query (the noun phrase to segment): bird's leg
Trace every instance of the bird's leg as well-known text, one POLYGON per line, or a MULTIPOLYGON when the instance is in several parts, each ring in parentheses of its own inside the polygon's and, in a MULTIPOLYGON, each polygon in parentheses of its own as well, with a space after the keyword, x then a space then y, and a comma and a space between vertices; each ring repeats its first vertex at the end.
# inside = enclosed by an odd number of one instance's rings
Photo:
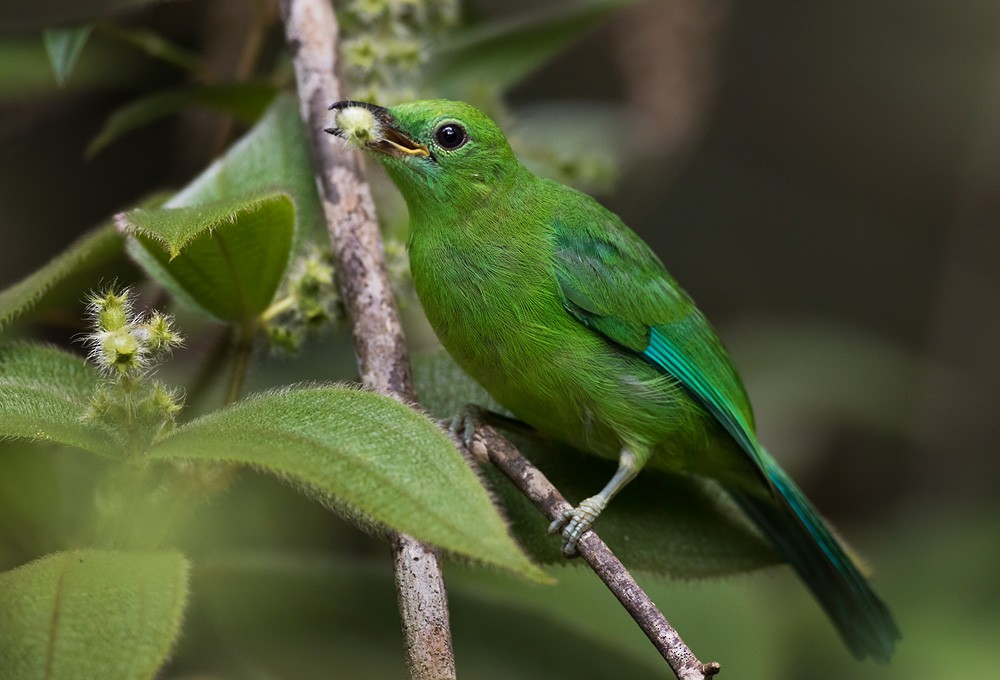
POLYGON ((590 529, 596 519, 615 495, 637 475, 640 466, 635 455, 628 447, 621 450, 618 469, 612 478, 599 493, 582 501, 577 507, 566 510, 549 525, 549 533, 561 532, 563 539, 562 551, 568 558, 576 554, 576 544, 584 533, 590 529))

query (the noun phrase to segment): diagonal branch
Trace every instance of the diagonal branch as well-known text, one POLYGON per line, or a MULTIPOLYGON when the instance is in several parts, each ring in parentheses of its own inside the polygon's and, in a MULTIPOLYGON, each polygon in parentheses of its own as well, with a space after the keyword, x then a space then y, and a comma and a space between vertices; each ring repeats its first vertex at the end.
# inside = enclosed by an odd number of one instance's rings
MULTIPOLYGON (((591 529, 582 536, 577 546, 578 553, 619 600, 670 666, 678 680, 703 680, 718 673, 721 668, 717 662, 702 664, 624 566, 601 539, 591 529)), ((473 455, 479 458, 486 458, 509 478, 549 520, 554 520, 571 506, 541 472, 536 468, 509 442, 488 425, 476 429, 471 448, 473 455)))
MULTIPOLYGON (((293 59, 302 118, 307 130, 320 194, 328 224, 342 297, 350 320, 359 370, 364 385, 413 403, 416 397, 403 333, 386 272, 382 242, 370 190, 359 154, 331 144, 325 132, 328 102, 342 100, 342 88, 336 75, 338 28, 330 0, 281 0, 280 7, 289 49, 293 59)), ((398 534, 391 539, 398 596, 410 676, 414 680, 444 680, 456 678, 445 589, 437 554, 408 535, 398 534)))

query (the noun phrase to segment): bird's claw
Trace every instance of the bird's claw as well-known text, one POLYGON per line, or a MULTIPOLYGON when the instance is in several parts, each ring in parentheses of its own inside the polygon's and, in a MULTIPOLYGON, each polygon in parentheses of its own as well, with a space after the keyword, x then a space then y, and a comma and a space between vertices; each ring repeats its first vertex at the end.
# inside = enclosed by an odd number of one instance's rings
POLYGON ((479 411, 478 407, 472 405, 468 405, 463 408, 461 412, 452 418, 448 428, 450 433, 453 438, 460 441, 468 448, 472 447, 473 439, 480 420, 479 411))
POLYGON ((571 508, 564 511, 554 520, 549 524, 548 533, 561 533, 563 538, 562 551, 565 556, 572 557, 577 554, 577 544, 584 533, 589 530, 606 505, 605 499, 599 495, 584 500, 575 508, 571 508))
POLYGON ((484 409, 471 403, 463 408, 461 412, 452 418, 448 425, 448 429, 451 436, 456 442, 460 442, 473 457, 477 461, 484 464, 488 461, 488 450, 482 438, 478 436, 477 432, 483 422, 484 409))

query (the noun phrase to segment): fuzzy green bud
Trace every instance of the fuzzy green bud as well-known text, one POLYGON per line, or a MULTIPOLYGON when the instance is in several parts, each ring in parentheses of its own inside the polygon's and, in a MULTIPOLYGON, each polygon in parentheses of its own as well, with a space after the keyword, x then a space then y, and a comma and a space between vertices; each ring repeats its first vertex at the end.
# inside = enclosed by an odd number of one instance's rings
POLYGON ((154 411, 161 414, 171 420, 182 408, 183 401, 177 392, 168 388, 162 383, 158 381, 153 385, 149 399, 154 409, 154 411))
POLYGON ((145 320, 132 312, 129 290, 118 292, 111 290, 105 293, 93 294, 87 300, 93 331, 84 338, 90 349, 90 358, 101 368, 123 380, 127 378, 141 381, 141 374, 158 360, 168 350, 181 344, 182 338, 173 328, 171 318, 156 311, 145 320))
POLYGON ((168 317, 159 312, 154 312, 146 323, 141 324, 147 334, 147 339, 148 347, 154 351, 173 348, 182 344, 182 337, 172 329, 172 320, 168 317))
POLYGON ((129 300, 129 293, 127 289, 119 293, 110 290, 102 294, 92 294, 88 300, 88 306, 93 317, 95 325, 102 331, 111 332, 121 330, 131 321, 131 312, 129 300))
POLYGON ((123 328, 118 330, 103 334, 96 357, 98 363, 108 368, 116 369, 122 373, 142 369, 142 347, 139 340, 129 329, 123 328))

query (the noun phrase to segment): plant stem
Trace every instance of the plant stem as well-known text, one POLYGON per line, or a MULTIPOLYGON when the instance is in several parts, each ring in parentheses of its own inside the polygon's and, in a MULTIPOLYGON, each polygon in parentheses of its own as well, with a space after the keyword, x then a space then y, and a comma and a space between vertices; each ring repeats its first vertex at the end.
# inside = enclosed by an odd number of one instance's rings
POLYGON ((265 323, 270 321, 277 316, 295 306, 297 302, 297 298, 292 295, 288 295, 271 304, 259 317, 261 323, 265 323))
MULTIPOLYGON (((336 76, 338 28, 330 0, 281 0, 280 9, 294 66, 302 118, 305 123, 331 239, 342 300, 350 320, 360 375, 364 385, 414 403, 416 398, 405 341, 385 267, 383 247, 370 190, 359 153, 334 144, 325 132, 328 103, 343 98, 343 89, 336 76)), ((391 539, 398 596, 410 677, 415 680, 444 680, 456 677, 444 581, 436 553, 409 536, 398 534, 391 539)))
POLYGON ((254 328, 252 324, 246 323, 236 332, 234 352, 225 401, 227 405, 236 402, 241 396, 254 346, 254 328))

